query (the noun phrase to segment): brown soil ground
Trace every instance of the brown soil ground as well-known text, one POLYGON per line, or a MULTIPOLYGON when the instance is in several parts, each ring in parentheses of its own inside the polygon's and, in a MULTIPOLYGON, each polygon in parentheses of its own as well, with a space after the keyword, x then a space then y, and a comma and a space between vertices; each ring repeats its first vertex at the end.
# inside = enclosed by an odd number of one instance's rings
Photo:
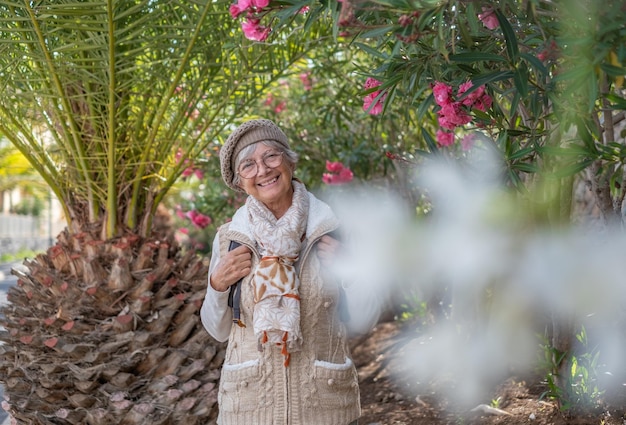
POLYGON ((395 377, 391 366, 396 348, 402 344, 407 335, 401 332, 402 323, 393 321, 378 324, 371 333, 364 337, 354 339, 352 344, 353 356, 359 372, 363 413, 358 425, 503 425, 522 424, 545 425, 626 425, 623 405, 615 409, 607 407, 598 409, 595 413, 574 416, 561 411, 555 401, 541 397, 547 389, 540 376, 521 377, 511 376, 493 388, 493 393, 482 401, 484 405, 492 407, 492 400, 499 400, 497 407, 501 410, 498 415, 494 412, 475 411, 471 408, 454 406, 446 395, 446 386, 453 383, 431 383, 429 388, 419 388, 409 380, 395 377))

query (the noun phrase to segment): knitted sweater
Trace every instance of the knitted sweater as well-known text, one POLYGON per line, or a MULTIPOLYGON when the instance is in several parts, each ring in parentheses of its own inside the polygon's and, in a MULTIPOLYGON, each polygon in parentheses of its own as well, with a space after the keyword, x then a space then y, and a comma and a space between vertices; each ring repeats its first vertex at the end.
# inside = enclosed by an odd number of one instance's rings
MULTIPOLYGON (((228 339, 227 351, 221 374, 218 399, 219 407, 218 425, 347 425, 360 416, 360 400, 357 372, 350 356, 345 325, 338 316, 339 283, 325 280, 313 246, 323 235, 338 228, 338 221, 328 206, 309 193, 310 203, 306 234, 299 259, 296 265, 300 280, 302 349, 291 353, 289 366, 285 367, 281 348, 267 344, 260 347, 253 331, 252 316, 254 305, 250 275, 243 279, 241 295, 241 318, 246 328, 232 323, 232 311, 227 306, 228 292, 217 292, 210 285, 200 313, 204 326, 213 337, 221 341, 228 339)), ((215 240, 210 272, 225 253, 232 239, 246 245, 253 251, 253 269, 260 259, 256 244, 251 235, 246 207, 242 206, 235 214, 232 221, 221 227, 215 240)))

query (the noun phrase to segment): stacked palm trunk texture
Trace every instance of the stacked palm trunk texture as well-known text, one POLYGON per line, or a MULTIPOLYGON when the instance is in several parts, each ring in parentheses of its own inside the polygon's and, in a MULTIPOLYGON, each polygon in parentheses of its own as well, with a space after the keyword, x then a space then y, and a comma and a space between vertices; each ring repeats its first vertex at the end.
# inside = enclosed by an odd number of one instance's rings
POLYGON ((183 252, 173 239, 145 239, 132 235, 104 242, 89 233, 71 234, 66 231, 59 235, 58 242, 45 253, 24 262, 28 272, 13 271, 19 283, 8 291, 8 303, 1 311, 0 380, 5 388, 4 407, 18 424, 118 424, 123 425, 146 424, 212 424, 217 416, 217 388, 225 347, 211 338, 201 325, 199 313, 206 289, 208 263, 191 251, 183 252))

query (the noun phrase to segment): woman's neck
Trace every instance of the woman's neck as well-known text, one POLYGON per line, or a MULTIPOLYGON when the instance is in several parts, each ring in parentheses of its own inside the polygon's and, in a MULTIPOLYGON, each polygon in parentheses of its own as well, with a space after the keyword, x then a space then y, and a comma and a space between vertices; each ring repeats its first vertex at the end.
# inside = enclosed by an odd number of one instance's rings
POLYGON ((288 210, 291 206, 293 201, 293 194, 294 192, 292 187, 288 194, 284 197, 274 203, 265 204, 266 207, 272 212, 276 219, 280 219, 288 210))

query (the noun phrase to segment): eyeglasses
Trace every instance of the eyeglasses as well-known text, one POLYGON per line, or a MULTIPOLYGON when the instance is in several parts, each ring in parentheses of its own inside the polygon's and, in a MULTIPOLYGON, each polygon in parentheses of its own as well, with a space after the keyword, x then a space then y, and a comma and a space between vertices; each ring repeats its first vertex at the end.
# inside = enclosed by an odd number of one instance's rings
MULTIPOLYGON (((246 160, 241 163, 239 167, 237 172, 242 178, 249 179, 254 178, 258 173, 258 165, 256 161, 252 160, 246 160)), ((273 169, 281 165, 283 160, 283 156, 284 152, 279 152, 273 151, 263 156, 261 160, 265 167, 269 169, 273 169)))

